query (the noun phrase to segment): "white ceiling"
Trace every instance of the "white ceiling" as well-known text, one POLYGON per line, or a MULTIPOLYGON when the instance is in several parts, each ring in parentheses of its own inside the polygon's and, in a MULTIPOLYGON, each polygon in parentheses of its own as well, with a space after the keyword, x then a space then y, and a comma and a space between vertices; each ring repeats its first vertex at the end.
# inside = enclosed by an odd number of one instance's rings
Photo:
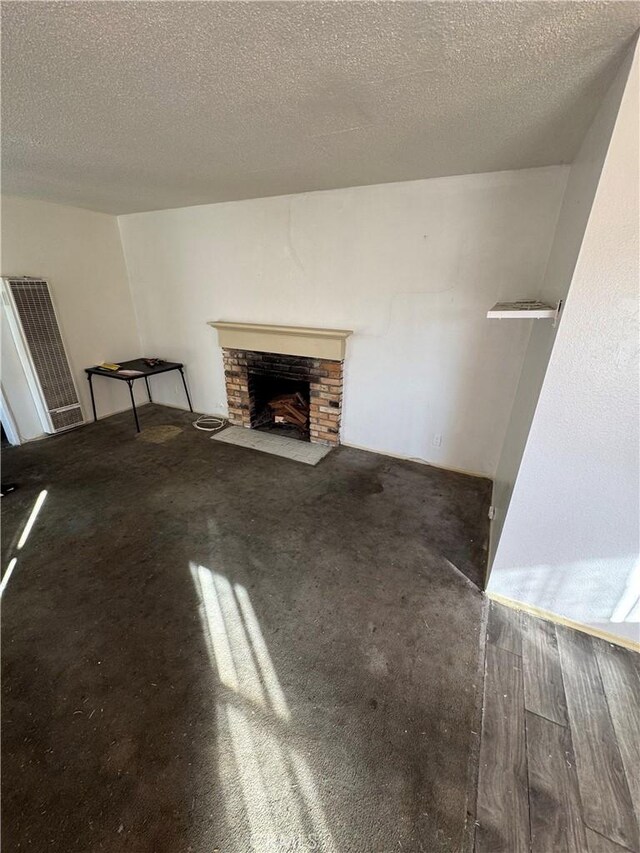
POLYGON ((570 162, 639 22, 637 2, 509 2, 279 2, 4 2, 2 10, 3 192, 120 213, 374 183, 570 162))

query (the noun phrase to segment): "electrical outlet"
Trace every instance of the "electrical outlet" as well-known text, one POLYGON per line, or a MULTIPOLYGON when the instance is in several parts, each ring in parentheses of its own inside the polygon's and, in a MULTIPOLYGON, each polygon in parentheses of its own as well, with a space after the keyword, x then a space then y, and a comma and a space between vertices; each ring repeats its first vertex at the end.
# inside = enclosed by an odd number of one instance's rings
POLYGON ((488 513, 488 517, 490 520, 494 520, 496 516, 496 507, 494 506, 490 506, 489 509, 488 513))
POLYGON ((442 435, 438 433, 437 433, 433 435, 432 441, 432 445, 435 447, 440 447, 442 443, 442 435))

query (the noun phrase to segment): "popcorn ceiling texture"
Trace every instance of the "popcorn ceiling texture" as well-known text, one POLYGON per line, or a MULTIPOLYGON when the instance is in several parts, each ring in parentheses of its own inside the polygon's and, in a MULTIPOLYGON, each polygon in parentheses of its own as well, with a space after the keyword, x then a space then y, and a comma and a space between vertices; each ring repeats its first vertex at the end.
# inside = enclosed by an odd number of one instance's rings
POLYGON ((16 2, 3 5, 3 191, 117 214, 230 200, 458 174, 518 169, 571 161, 639 21, 637 3, 512 2, 506 3, 30 3, 16 2))

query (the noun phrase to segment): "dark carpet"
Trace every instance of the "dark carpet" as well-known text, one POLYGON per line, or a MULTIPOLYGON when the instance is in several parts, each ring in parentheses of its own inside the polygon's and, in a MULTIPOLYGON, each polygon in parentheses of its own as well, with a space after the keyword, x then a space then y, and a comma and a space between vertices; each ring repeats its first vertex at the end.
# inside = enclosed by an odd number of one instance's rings
POLYGON ((225 853, 314 850, 365 853, 463 851, 467 811, 474 811, 467 779, 474 741, 483 598, 465 575, 479 582, 485 561, 490 481, 342 447, 314 467, 213 441, 191 427, 193 415, 156 406, 141 408, 142 434, 136 437, 129 413, 3 453, 3 479, 19 482, 19 491, 3 499, 3 570, 18 557, 3 596, 3 843, 6 851, 135 851, 139 853, 225 853), (48 492, 23 548, 17 548, 31 510, 43 489, 48 492))

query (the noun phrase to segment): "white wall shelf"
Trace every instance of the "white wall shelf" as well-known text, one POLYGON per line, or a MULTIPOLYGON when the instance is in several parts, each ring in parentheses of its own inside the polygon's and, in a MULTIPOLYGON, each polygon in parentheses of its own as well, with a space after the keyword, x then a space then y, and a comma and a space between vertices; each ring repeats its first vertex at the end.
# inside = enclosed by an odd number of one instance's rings
POLYGON ((487 318, 496 319, 556 319, 560 306, 552 306, 536 300, 523 300, 521 301, 496 303, 487 313, 487 318))

